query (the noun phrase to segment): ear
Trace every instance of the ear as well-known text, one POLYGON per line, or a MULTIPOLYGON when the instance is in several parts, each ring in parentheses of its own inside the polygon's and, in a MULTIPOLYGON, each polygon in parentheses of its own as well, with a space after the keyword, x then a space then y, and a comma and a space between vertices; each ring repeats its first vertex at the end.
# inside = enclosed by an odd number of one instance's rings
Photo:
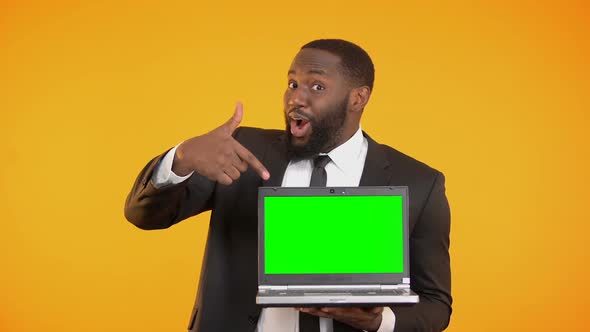
POLYGON ((371 89, 367 86, 360 86, 362 87, 353 88, 350 93, 349 98, 350 111, 355 112, 361 113, 368 102, 371 94, 371 89))

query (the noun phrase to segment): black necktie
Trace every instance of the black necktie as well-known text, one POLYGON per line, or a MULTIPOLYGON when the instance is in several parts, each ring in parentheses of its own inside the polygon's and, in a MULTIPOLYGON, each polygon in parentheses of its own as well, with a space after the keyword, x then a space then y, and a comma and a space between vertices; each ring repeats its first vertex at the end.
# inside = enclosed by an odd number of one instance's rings
POLYGON ((310 187, 325 187, 327 182, 327 174, 325 168, 325 166, 329 163, 331 159, 328 155, 322 155, 316 157, 313 162, 313 169, 310 183, 310 187))
MULTIPOLYGON (((321 155, 316 157, 313 162, 313 169, 310 183, 310 187, 325 187, 327 182, 327 175, 325 167, 331 160, 329 156, 325 155, 321 155)), ((320 332, 319 317, 305 313, 299 311, 299 332, 320 332)))

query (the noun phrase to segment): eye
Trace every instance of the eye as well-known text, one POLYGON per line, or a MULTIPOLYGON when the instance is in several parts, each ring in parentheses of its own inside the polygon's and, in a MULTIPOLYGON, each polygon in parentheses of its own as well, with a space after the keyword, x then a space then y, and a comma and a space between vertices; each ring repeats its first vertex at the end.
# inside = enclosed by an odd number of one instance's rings
POLYGON ((288 84, 288 88, 293 89, 297 88, 298 86, 296 82, 292 81, 291 80, 288 84))
POLYGON ((321 91, 325 90, 325 87, 319 84, 313 84, 311 88, 312 90, 317 91, 321 91))

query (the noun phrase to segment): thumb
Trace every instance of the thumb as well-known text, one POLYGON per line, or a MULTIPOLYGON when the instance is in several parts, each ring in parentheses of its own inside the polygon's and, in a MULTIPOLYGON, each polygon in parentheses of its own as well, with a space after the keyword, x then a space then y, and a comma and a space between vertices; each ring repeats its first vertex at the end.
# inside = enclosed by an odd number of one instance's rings
POLYGON ((242 120, 243 112, 243 105, 239 101, 236 105, 235 111, 233 115, 223 126, 227 131, 228 135, 232 135, 235 130, 240 124, 242 120))
POLYGON ((368 308, 368 311, 371 313, 376 314, 382 311, 383 309, 383 307, 375 307, 371 308, 368 308))

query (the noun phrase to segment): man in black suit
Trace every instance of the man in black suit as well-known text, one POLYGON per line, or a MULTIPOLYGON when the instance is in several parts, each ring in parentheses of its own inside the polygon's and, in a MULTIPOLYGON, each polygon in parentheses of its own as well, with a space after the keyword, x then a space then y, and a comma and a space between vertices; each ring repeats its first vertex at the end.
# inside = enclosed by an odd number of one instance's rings
POLYGON ((240 103, 229 121, 209 133, 189 139, 149 162, 139 175, 126 201, 125 214, 128 220, 141 229, 162 229, 203 211, 212 210, 208 237, 198 293, 189 326, 190 331, 248 331, 269 332, 279 326, 288 331, 307 329, 298 319, 321 317, 322 324, 315 331, 441 331, 449 324, 451 311, 449 243, 450 217, 442 173, 385 145, 378 144, 360 129, 360 118, 373 88, 374 70, 369 55, 358 46, 342 40, 316 40, 303 46, 290 67, 284 101, 287 131, 239 127, 243 112, 240 103), (320 154, 331 157, 326 168, 328 185, 371 185, 408 186, 410 194, 410 266, 411 288, 421 296, 418 305, 368 308, 310 308, 262 310, 255 303, 257 288, 257 188, 261 186, 276 186, 309 185, 313 158, 320 154))

